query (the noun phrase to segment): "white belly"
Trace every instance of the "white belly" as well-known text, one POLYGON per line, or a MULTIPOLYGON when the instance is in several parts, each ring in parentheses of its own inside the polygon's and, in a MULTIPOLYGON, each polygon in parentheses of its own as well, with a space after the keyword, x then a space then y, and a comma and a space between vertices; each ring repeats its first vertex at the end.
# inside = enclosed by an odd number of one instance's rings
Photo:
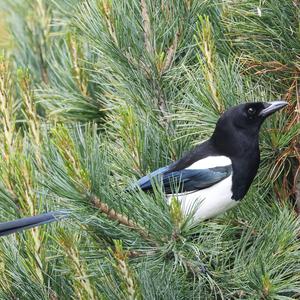
POLYGON ((168 195, 167 198, 168 202, 170 203, 172 197, 176 196, 181 204, 181 208, 184 215, 191 213, 193 213, 193 221, 196 222, 211 218, 223 213, 238 204, 238 201, 231 199, 232 195, 231 187, 232 185, 232 175, 211 187, 192 193, 181 193, 177 195, 168 195))

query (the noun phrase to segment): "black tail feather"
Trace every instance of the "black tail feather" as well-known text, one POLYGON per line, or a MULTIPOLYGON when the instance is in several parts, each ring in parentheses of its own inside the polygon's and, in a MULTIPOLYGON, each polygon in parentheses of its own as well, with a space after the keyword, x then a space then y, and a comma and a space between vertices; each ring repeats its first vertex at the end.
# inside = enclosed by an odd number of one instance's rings
POLYGON ((70 212, 61 210, 62 211, 55 211, 35 216, 23 218, 18 220, 1 223, 0 224, 0 236, 4 236, 13 233, 38 226, 60 220, 67 217, 69 213, 70 212))

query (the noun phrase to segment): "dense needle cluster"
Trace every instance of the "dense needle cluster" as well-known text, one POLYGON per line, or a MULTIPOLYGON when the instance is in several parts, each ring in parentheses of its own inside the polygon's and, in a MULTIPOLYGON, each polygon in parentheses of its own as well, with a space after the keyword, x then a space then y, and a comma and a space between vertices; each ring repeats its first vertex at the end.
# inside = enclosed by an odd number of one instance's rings
POLYGON ((1 14, 0 44, 5 50, 0 53, 0 222, 62 209, 71 215, 70 219, 0 238, 0 299, 199 299, 298 299, 300 290, 299 277, 300 262, 299 221, 296 217, 295 191, 299 178, 299 57, 299 2, 294 0, 247 1, 137 0, 55 0, 5 0, 0 2, 1 14), (135 190, 129 193, 124 190, 136 180, 179 159, 185 153, 210 137, 221 114, 230 107, 247 102, 268 102, 280 98, 288 102, 288 107, 271 117, 262 125, 260 135, 261 161, 259 172, 246 196, 236 208, 209 221, 196 224, 189 222, 175 197, 166 204, 164 190, 157 184, 151 194, 135 190))

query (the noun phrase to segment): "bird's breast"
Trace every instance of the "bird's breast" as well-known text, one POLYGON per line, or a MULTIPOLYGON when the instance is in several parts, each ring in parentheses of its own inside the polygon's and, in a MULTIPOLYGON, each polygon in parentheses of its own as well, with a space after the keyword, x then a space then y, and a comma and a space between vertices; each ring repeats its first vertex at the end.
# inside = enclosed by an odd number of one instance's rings
MULTIPOLYGON (((177 197, 180 203, 183 214, 185 215, 192 213, 194 222, 197 222, 215 217, 220 214, 237 205, 238 201, 232 200, 232 181, 233 174, 219 182, 207 188, 195 191, 184 193, 180 193, 176 195, 167 195, 168 202, 170 202, 173 196, 177 197)), ((231 158, 224 156, 211 156, 197 161, 188 167, 187 169, 203 169, 231 165, 232 163, 231 158)))
POLYGON ((193 192, 185 193, 180 193, 176 195, 167 195, 168 202, 170 203, 171 199, 175 196, 179 201, 181 205, 181 209, 184 215, 193 214, 193 221, 196 222, 212 218, 217 216, 232 208, 238 204, 238 201, 232 200, 232 174, 230 176, 212 186, 208 188, 193 192))

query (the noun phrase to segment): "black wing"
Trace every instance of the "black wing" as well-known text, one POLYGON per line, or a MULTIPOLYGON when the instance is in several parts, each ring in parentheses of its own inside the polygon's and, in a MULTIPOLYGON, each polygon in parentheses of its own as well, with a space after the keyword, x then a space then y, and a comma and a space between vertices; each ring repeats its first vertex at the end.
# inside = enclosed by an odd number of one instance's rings
POLYGON ((134 184, 135 187, 139 186, 143 191, 152 191, 152 184, 155 182, 161 183, 163 186, 166 194, 170 194, 175 191, 182 192, 190 192, 207 188, 221 181, 231 175, 232 171, 231 165, 226 166, 203 169, 185 169, 178 171, 168 172, 169 167, 165 167, 158 170, 142 178, 134 184))

